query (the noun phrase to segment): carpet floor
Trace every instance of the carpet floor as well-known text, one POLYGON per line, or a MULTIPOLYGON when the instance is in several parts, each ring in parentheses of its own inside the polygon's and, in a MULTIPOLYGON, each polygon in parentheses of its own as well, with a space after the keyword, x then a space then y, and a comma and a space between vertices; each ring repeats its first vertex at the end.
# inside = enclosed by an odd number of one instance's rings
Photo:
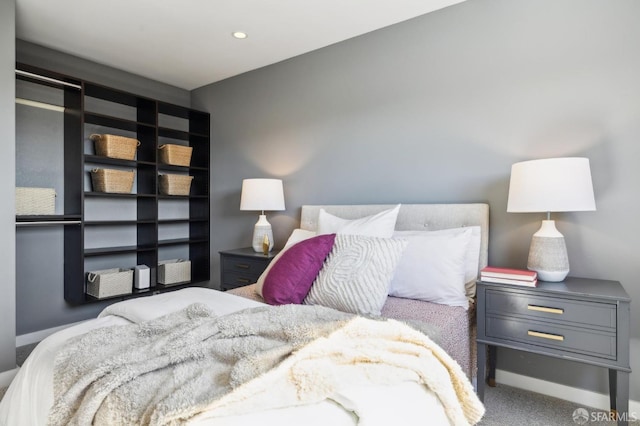
POLYGON ((615 421, 607 421, 608 413, 571 402, 520 389, 498 384, 498 386, 485 388, 485 401, 486 414, 478 425, 485 426, 519 425, 536 426, 574 426, 584 424, 591 426, 617 425, 615 421), (585 420, 577 418, 574 422, 574 416, 581 412, 575 411, 581 408, 586 411, 580 411, 589 417, 585 420))

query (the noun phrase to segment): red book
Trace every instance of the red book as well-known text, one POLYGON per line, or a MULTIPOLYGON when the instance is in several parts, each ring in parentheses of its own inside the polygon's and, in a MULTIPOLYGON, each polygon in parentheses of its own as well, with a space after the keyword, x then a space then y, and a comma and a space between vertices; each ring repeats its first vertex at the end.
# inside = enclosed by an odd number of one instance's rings
POLYGON ((537 272, 533 271, 517 269, 507 268, 493 267, 487 266, 481 270, 481 278, 490 278, 488 277, 516 280, 527 281, 531 282, 537 280, 537 272))

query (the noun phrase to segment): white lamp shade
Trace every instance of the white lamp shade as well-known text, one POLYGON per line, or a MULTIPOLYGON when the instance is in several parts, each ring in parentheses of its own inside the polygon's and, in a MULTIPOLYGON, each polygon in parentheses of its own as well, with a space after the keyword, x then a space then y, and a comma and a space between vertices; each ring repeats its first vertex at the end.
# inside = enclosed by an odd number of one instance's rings
POLYGON ((589 162, 587 158, 572 158, 558 158, 535 160, 520 162, 512 165, 507 208, 507 212, 556 212, 589 211, 596 210, 589 162))
POLYGON ((240 210, 267 211, 280 211, 285 210, 285 206, 282 180, 278 179, 244 179, 242 186, 240 210))

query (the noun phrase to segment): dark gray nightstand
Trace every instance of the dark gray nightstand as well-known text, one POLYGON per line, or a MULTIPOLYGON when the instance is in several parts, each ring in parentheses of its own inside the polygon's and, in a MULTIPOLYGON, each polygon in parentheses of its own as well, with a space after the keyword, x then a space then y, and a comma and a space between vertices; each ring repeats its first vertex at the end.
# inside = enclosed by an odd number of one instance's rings
POLYGON ((226 291, 231 289, 248 285, 256 282, 259 277, 271 261, 279 252, 278 250, 272 250, 267 256, 262 253, 255 252, 252 247, 220 251, 221 290, 226 291))
MULTIPOLYGON (((477 282, 477 350, 478 358, 477 393, 482 401, 484 394, 487 357, 487 346, 500 346, 604 367, 609 370, 610 407, 620 413, 618 425, 626 425, 628 417, 630 360, 629 355, 630 298, 619 282, 602 280, 568 277, 565 281, 557 283, 541 282, 534 288, 483 282, 477 282)), ((495 368, 495 360, 490 360, 491 368, 495 368)))

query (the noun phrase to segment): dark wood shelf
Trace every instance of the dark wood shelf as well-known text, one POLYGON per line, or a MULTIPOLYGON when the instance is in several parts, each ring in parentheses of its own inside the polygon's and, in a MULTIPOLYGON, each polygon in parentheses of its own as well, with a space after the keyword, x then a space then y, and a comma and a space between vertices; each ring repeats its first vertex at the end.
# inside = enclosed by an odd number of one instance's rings
POLYGON ((210 241, 208 238, 179 238, 181 239, 159 240, 158 242, 158 246, 184 245, 191 244, 197 244, 210 241))
POLYGON ((190 140, 190 136, 191 137, 207 138, 208 136, 203 134, 191 132, 169 128, 163 127, 158 127, 159 136, 162 137, 183 140, 190 140))
POLYGON ((112 158, 108 157, 88 154, 84 156, 85 164, 89 163, 104 164, 120 166, 125 167, 136 167, 138 163, 137 161, 112 158))
POLYGON ((158 103, 158 112, 159 114, 172 116, 189 120, 198 120, 204 118, 208 119, 209 113, 203 111, 199 111, 194 109, 189 109, 176 105, 160 101, 158 103))
POLYGON ((191 221, 191 219, 187 218, 178 218, 174 219, 159 219, 157 223, 161 225, 166 224, 172 224, 187 223, 191 221))
POLYGON ((148 161, 127 160, 107 157, 89 154, 85 154, 85 164, 89 163, 115 165, 115 166, 130 167, 146 166, 154 168, 156 167, 156 163, 148 161))
POLYGON ((190 243, 190 239, 188 238, 177 238, 179 239, 159 240, 158 241, 158 246, 164 246, 181 245, 185 245, 190 243))
POLYGON ((156 246, 121 246, 117 247, 108 247, 102 248, 84 249, 84 256, 91 256, 110 255, 131 253, 148 251, 152 251, 156 250, 156 246))
POLYGON ((134 288, 131 294, 125 294, 102 298, 98 298, 85 294, 83 303, 94 303, 106 301, 120 301, 138 297, 143 297, 177 290, 193 286, 200 283, 192 281, 169 285, 157 284, 146 289, 136 289, 134 288))
POLYGON ((187 200, 191 197, 187 195, 171 195, 159 194, 158 197, 160 199, 168 200, 172 199, 179 200, 187 200))
POLYGON ((167 128, 158 128, 158 133, 159 137, 172 138, 170 139, 184 140, 188 141, 190 136, 189 132, 185 131, 167 128))
POLYGON ((157 222, 153 220, 117 220, 113 221, 103 220, 98 221, 84 221, 85 226, 133 226, 141 224, 154 224, 157 222))
POLYGON ((156 288, 160 288, 164 289, 171 288, 178 286, 183 286, 187 285, 191 283, 191 281, 182 281, 184 282, 179 282, 170 284, 166 284, 158 283, 157 284, 156 288))
POLYGON ((127 198, 154 198, 157 196, 153 194, 148 194, 126 193, 114 193, 100 192, 88 191, 84 193, 85 196, 92 197, 127 198))
MULTIPOLYGON (((155 108, 156 101, 152 99, 137 95, 117 89, 111 88, 100 84, 89 82, 85 82, 85 96, 96 98, 141 109, 147 108, 148 109, 155 108)), ((155 120, 144 120, 144 122, 151 125, 155 125, 155 120)), ((155 110, 153 112, 153 117, 155 118, 155 110)))
POLYGON ((160 219, 158 220, 158 224, 162 225, 163 224, 169 224, 186 223, 190 223, 207 222, 210 220, 207 218, 178 218, 174 219, 160 219))
POLYGON ((85 111, 84 117, 86 123, 112 128, 133 132, 137 132, 140 126, 147 127, 150 129, 156 128, 153 124, 125 119, 123 118, 115 117, 103 114, 85 111))
POLYGON ((82 219, 82 215, 16 215, 16 222, 26 223, 33 222, 40 222, 45 221, 54 222, 74 221, 78 221, 82 219))
POLYGON ((208 168, 204 167, 186 166, 180 166, 170 165, 159 163, 158 165, 158 169, 160 170, 185 172, 192 171, 208 171, 208 168))
POLYGON ((160 199, 182 199, 186 200, 191 199, 209 199, 208 195, 171 195, 159 194, 158 197, 160 199))
POLYGON ((17 69, 56 80, 49 81, 18 73, 17 79, 57 88, 63 90, 64 122, 64 211, 72 214, 37 216, 16 216, 16 226, 67 225, 69 221, 78 226, 64 226, 64 299, 74 305, 97 302, 121 300, 169 291, 208 282, 210 278, 210 210, 209 201, 210 117, 209 113, 156 100, 99 84, 17 63, 17 69), (104 265, 96 269, 131 268, 133 264, 119 264, 123 260, 116 255, 130 255, 137 265, 146 265, 153 269, 157 268, 162 248, 181 245, 177 251, 192 263, 191 281, 167 286, 152 282, 150 288, 142 290, 133 289, 133 293, 98 299, 86 294, 86 271, 94 265, 104 265), (87 185, 87 170, 101 165, 136 170, 136 184, 132 193, 110 193, 93 191, 87 185), (133 161, 94 155, 87 138, 89 134, 102 132, 136 138, 140 143, 133 161), (176 139, 193 148, 192 166, 188 167, 161 164, 157 162, 160 138, 176 139), (194 175, 191 192, 196 195, 174 196, 158 194, 158 170, 194 175), (166 205, 160 206, 159 200, 177 200, 188 205, 188 217, 176 219, 158 219, 159 213, 166 205), (93 215, 92 208, 116 209, 124 204, 133 211, 125 216, 126 220, 109 220, 109 215, 93 215), (101 235, 111 233, 111 230, 124 233, 125 241, 136 241, 135 245, 108 247, 108 238, 101 235), (176 229, 178 238, 159 240, 159 225, 181 224, 176 229), (87 227, 93 239, 89 241, 93 248, 85 248, 87 227), (92 216, 102 219, 86 220, 87 210, 92 216))

